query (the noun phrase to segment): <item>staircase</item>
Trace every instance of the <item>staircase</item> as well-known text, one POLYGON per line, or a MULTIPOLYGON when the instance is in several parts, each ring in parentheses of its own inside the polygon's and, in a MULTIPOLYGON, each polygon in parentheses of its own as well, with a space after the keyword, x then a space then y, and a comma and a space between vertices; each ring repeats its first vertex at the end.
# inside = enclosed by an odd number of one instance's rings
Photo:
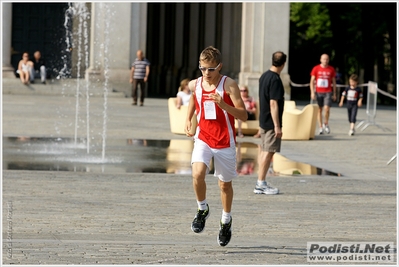
MULTIPOLYGON (((83 79, 80 80, 76 79, 48 79, 45 85, 41 83, 40 79, 36 79, 33 84, 25 85, 21 82, 19 78, 4 78, 1 80, 2 84, 2 94, 43 95, 75 96, 78 90, 80 95, 86 95, 87 87, 88 86, 90 97, 103 97, 104 95, 105 86, 103 82, 92 82, 87 85, 86 81, 83 79)), ((112 83, 108 82, 107 89, 107 97, 130 97, 131 85, 128 83, 112 83)))

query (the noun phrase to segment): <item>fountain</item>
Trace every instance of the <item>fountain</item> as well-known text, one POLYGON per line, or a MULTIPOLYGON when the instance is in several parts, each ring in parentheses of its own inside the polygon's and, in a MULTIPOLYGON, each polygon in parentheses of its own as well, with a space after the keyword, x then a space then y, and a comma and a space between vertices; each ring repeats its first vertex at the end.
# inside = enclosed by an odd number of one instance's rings
MULTIPOLYGON (((34 137, 3 137, 3 168, 11 170, 44 170, 96 172, 118 173, 147 172, 184 174, 191 174, 191 164, 192 140, 166 140, 116 139, 107 140, 107 121, 110 54, 109 50, 110 42, 111 23, 109 19, 101 20, 102 25, 90 25, 103 33, 104 39, 100 41, 91 36, 98 46, 100 55, 96 53, 95 58, 92 58, 94 69, 102 69, 104 79, 95 84, 87 79, 83 79, 81 73, 85 73, 89 66, 89 47, 88 20, 91 15, 85 3, 70 3, 65 13, 65 47, 63 51, 62 59, 64 64, 57 77, 61 81, 71 81, 62 86, 75 84, 75 80, 71 79, 73 74, 71 63, 72 53, 76 56, 76 68, 75 109, 69 107, 69 103, 62 99, 64 105, 70 113, 74 112, 74 122, 66 127, 74 128, 74 138, 65 138, 61 136, 61 131, 58 124, 55 126, 58 138, 34 137), (80 105, 82 93, 81 88, 85 88, 86 106, 86 138, 79 137, 80 114, 81 110, 80 105), (102 127, 97 134, 101 136, 102 141, 101 145, 95 143, 93 122, 95 117, 93 113, 101 111, 102 127), (102 100, 90 98, 90 88, 103 88, 103 102, 101 107, 95 104, 102 100), (101 156, 95 155, 97 147, 101 152, 101 156), (103 62, 96 61, 98 57, 103 58, 103 62), (108 152, 105 156, 106 147, 108 152)), ((245 169, 244 175, 250 175, 256 173, 256 158, 258 151, 257 145, 242 143, 237 149, 241 159, 238 165, 239 169, 245 169)), ((287 161, 276 157, 274 165, 277 172, 284 175, 311 174, 317 174, 318 170, 314 167, 287 161), (289 165, 289 170, 285 169, 285 165, 289 165)), ((105 19, 113 16, 111 3, 98 3, 96 12, 103 12, 105 19)), ((69 114, 57 111, 60 118, 56 123, 62 123, 69 114)))
MULTIPOLYGON (((70 79, 72 75, 72 68, 76 67, 75 115, 74 145, 78 147, 78 130, 80 126, 80 98, 82 94, 81 90, 81 86, 85 86, 86 108, 86 139, 86 153, 90 154, 91 141, 90 122, 90 88, 91 84, 89 79, 82 79, 82 75, 89 67, 89 47, 88 20, 91 14, 84 2, 68 3, 68 8, 65 12, 65 20, 64 24, 65 32, 65 47, 62 59, 64 63, 63 67, 59 72, 57 79, 70 79), (76 66, 69 66, 72 56, 72 52, 76 52, 76 66), (74 23, 78 25, 71 25, 74 23)), ((106 139, 107 105, 109 69, 108 62, 108 54, 110 22, 106 19, 104 33, 105 37, 104 41, 101 45, 104 55, 104 63, 103 70, 104 74, 103 91, 104 98, 103 111, 102 144, 102 161, 105 161, 106 139)), ((102 11, 106 12, 106 16, 111 16, 111 9, 107 3, 101 3, 99 6, 102 11)), ((97 24, 95 27, 99 27, 97 24)))

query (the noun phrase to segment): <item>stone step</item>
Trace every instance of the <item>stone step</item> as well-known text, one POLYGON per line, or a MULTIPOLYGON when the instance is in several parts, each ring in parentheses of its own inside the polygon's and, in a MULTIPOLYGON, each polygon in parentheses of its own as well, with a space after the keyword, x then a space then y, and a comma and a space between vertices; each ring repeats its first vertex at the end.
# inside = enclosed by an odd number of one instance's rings
MULTIPOLYGON (((43 95, 57 95, 70 96, 76 95, 77 91, 78 91, 80 95, 85 95, 88 87, 90 96, 99 97, 104 97, 105 83, 93 82, 87 84, 85 80, 71 79, 55 79, 47 80, 45 85, 41 83, 40 79, 36 79, 35 82, 28 85, 23 84, 18 78, 2 78, 2 94, 43 95)), ((130 89, 129 83, 124 84, 108 83, 107 87, 108 93, 107 97, 127 97, 127 93, 130 89)))

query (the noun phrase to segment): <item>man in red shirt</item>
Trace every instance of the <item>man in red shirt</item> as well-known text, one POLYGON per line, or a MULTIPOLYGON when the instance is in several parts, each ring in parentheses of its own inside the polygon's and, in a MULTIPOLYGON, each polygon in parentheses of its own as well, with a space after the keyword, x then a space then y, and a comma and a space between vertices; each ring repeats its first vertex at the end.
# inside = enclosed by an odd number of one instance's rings
POLYGON ((247 120, 247 113, 237 83, 231 78, 220 74, 223 65, 220 51, 211 46, 204 49, 201 53, 199 59, 199 68, 202 72, 202 76, 189 82, 189 87, 192 93, 188 108, 185 126, 185 131, 187 136, 193 136, 190 133, 192 115, 196 114, 198 122, 194 138, 194 147, 191 160, 192 168, 193 185, 198 206, 198 209, 191 226, 192 231, 196 233, 201 233, 205 226, 205 222, 209 215, 209 206, 206 199, 206 187, 205 178, 210 169, 210 164, 213 156, 214 162, 214 176, 218 178, 218 183, 220 190, 223 209, 218 238, 218 244, 225 247, 229 242, 231 238, 231 228, 232 224, 231 209, 233 197, 233 193, 232 180, 237 176, 236 165, 236 150, 235 129, 234 122, 235 118, 245 121, 247 120))
POLYGON ((317 100, 319 108, 318 116, 319 126, 319 134, 323 134, 323 131, 328 134, 330 133, 330 128, 328 122, 330 113, 330 109, 332 102, 336 100, 336 73, 334 68, 329 65, 329 56, 326 54, 322 54, 320 60, 321 64, 314 67, 311 72, 310 88, 311 98, 313 100, 317 100), (323 121, 323 106, 325 111, 324 118, 324 124, 323 121))

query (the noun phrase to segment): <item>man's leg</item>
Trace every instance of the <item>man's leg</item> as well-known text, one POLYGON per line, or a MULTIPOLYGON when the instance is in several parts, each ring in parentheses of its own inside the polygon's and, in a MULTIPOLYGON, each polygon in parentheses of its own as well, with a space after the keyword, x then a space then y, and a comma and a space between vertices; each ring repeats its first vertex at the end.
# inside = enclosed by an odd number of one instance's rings
POLYGON ((221 192, 221 200, 223 209, 226 213, 230 213, 231 211, 233 196, 233 191, 232 182, 224 182, 220 180, 218 180, 219 187, 221 192))
POLYGON ((318 106, 318 116, 319 130, 319 134, 323 134, 323 107, 325 106, 324 99, 325 98, 323 93, 316 93, 316 97, 318 106))
POLYGON ((258 183, 265 182, 266 180, 266 176, 269 169, 272 158, 273 158, 274 152, 270 152, 264 151, 261 150, 258 159, 258 164, 259 168, 258 173, 258 183))
POLYGON ((141 94, 140 95, 140 105, 143 105, 145 96, 146 82, 145 84, 144 80, 141 80, 140 83, 141 94))
POLYGON ((266 179, 267 173, 269 169, 272 159, 275 153, 280 151, 281 145, 281 138, 276 138, 274 130, 267 130, 261 129, 261 143, 259 148, 258 161, 258 167, 259 165, 258 174, 258 178, 255 186, 254 193, 257 194, 264 194, 269 195, 274 194, 278 194, 279 190, 267 184, 266 179))
POLYGON ((322 128, 323 124, 322 117, 323 119, 323 107, 319 107, 318 110, 318 118, 319 128, 322 128))
POLYGON ((328 134, 330 133, 329 120, 330 113, 330 109, 332 105, 332 93, 325 93, 324 95, 324 99, 323 101, 325 114, 324 117, 324 131, 328 134))
POLYGON ((210 214, 209 211, 209 207, 206 201, 206 185, 205 178, 207 171, 207 165, 202 162, 193 162, 192 165, 193 187, 195 193, 198 206, 198 209, 191 226, 192 231, 196 233, 200 233, 204 230, 206 221, 210 214))
POLYGON ((46 79, 46 75, 47 75, 45 66, 41 66, 40 69, 40 74, 41 82, 44 83, 45 83, 46 79))
POLYGON ((330 112, 330 107, 326 105, 325 107, 324 105, 324 113, 325 111, 324 118, 324 124, 327 125, 328 125, 330 112))
POLYGON ((33 83, 35 78, 35 70, 32 66, 32 68, 30 68, 30 82, 33 83))
POLYGON ((137 105, 137 91, 138 81, 135 79, 133 79, 132 87, 132 91, 133 105, 137 105))
POLYGON ((192 165, 193 186, 197 201, 202 201, 206 199, 206 185, 205 178, 207 170, 207 165, 201 162, 194 162, 192 165))
POLYGON ((231 212, 233 197, 233 192, 232 181, 228 182, 224 182, 219 179, 218 182, 221 193, 221 200, 223 208, 222 217, 220 223, 220 228, 218 236, 218 244, 221 246, 225 246, 230 242, 232 234, 232 221, 231 212))

